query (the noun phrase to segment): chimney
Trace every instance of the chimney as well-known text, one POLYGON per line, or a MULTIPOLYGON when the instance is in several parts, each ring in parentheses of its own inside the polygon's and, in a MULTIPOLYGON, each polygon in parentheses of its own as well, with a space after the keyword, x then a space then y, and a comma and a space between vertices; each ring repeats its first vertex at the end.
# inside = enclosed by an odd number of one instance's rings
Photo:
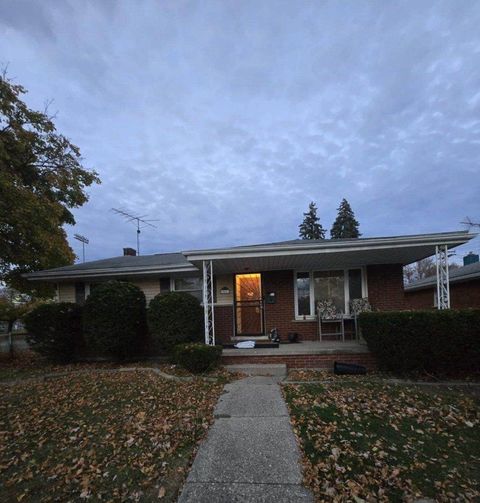
POLYGON ((464 266, 479 262, 479 255, 472 252, 468 252, 470 253, 463 257, 464 266))
POLYGON ((128 247, 127 248, 123 248, 123 255, 126 256, 136 256, 136 250, 132 248, 128 247))

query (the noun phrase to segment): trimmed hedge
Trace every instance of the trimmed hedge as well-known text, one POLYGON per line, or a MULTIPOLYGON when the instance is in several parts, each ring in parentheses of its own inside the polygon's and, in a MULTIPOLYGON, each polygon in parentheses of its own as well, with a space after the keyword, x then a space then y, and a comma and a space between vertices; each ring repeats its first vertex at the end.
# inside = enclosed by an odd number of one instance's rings
POLYGON ((480 353, 480 309, 470 310, 442 310, 362 313, 359 318, 360 328, 369 348, 376 357, 380 369, 401 373, 416 372, 426 372, 438 374, 455 374, 479 371, 480 353))
POLYGON ((190 342, 199 342, 203 340, 204 324, 204 316, 203 309, 198 300, 193 296, 184 292, 170 292, 170 293, 157 295, 149 304, 148 315, 148 324, 150 334, 157 349, 168 351, 172 350, 178 344, 190 342))
POLYGON ((146 333, 146 301, 145 296, 141 289, 131 283, 119 281, 110 281, 97 285, 86 300, 84 307, 84 332, 88 349, 98 354, 124 358, 137 355, 142 352, 146 333))
POLYGON ((75 357, 79 348, 82 343, 82 307, 78 305, 70 303, 51 303, 47 304, 41 304, 25 315, 24 321, 27 332, 26 339, 32 350, 56 362, 64 363, 72 361, 75 357))
POLYGON ((174 351, 174 361, 186 369, 193 373, 202 373, 212 370, 218 366, 220 362, 223 347, 219 345, 211 346, 200 343, 189 343, 175 346, 174 351))

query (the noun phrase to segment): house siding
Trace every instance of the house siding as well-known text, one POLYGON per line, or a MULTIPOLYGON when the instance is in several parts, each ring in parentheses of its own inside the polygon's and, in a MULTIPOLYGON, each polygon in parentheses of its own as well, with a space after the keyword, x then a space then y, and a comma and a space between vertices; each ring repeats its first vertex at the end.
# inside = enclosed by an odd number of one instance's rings
MULTIPOLYGON (((158 294, 160 293, 160 282, 158 278, 154 279, 136 280, 130 280, 130 282, 139 287, 144 293, 146 298, 147 304, 158 294)), ((70 302, 75 303, 76 300, 75 295, 75 283, 59 283, 58 288, 58 300, 61 302, 70 302)), ((85 282, 86 286, 90 282, 85 282)))
POLYGON ((146 298, 147 306, 154 297, 160 293, 160 282, 159 277, 155 279, 141 280, 131 280, 131 284, 132 283, 140 288, 144 293, 146 298))
MULTIPOLYGON (((450 284, 450 294, 451 308, 457 309, 472 308, 480 308, 480 279, 466 282, 450 284)), ((430 288, 405 293, 407 307, 414 310, 427 309, 434 309, 434 293, 437 288, 433 286, 430 288)))
POLYGON ((59 283, 58 286, 58 298, 59 302, 64 302, 75 303, 75 288, 74 283, 59 283))
POLYGON ((234 277, 233 273, 228 275, 221 275, 215 276, 215 285, 216 303, 220 305, 228 305, 232 306, 234 299, 234 277), (229 293, 221 293, 221 289, 225 287, 229 289, 229 293))

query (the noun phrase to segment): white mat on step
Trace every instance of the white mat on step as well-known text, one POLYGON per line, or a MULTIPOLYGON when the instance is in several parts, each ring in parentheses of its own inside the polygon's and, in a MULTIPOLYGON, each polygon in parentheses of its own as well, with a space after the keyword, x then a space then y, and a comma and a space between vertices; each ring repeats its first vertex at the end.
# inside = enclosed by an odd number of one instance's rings
POLYGON ((255 341, 251 340, 247 340, 249 341, 242 341, 237 343, 234 347, 240 349, 247 349, 254 348, 255 346, 255 341))

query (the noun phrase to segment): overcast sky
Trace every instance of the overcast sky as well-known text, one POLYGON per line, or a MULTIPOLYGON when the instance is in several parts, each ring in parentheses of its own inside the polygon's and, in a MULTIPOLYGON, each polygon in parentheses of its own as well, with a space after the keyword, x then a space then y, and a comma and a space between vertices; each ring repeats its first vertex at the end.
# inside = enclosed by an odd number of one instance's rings
MULTIPOLYGON (((90 202, 75 212, 77 225, 67 230, 72 237, 75 231, 90 238, 89 259, 119 255, 123 246, 135 246, 135 229, 109 210, 115 206, 157 220, 156 229, 146 228, 142 235, 142 254, 292 239, 298 237, 298 225, 311 200, 317 203, 322 224, 329 230, 342 197, 349 199, 365 236, 375 236, 458 230, 465 215, 480 221, 480 2, 474 0, 430 1, 247 1, 46 1, 0 0, 0 62, 8 65, 9 76, 28 89, 27 104, 38 109, 51 99, 58 129, 81 148, 85 166, 96 170, 104 183, 89 190, 90 202)), ((479 238, 465 249, 480 251, 479 238)), ((79 242, 71 241, 74 250, 80 254, 79 242)))

